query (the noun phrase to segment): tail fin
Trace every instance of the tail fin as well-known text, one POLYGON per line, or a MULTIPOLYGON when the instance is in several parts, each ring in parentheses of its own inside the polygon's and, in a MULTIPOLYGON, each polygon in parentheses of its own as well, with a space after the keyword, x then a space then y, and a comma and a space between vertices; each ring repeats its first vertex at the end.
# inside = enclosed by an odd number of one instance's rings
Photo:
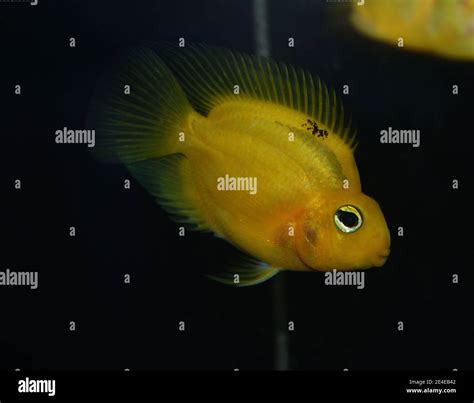
POLYGON ((115 69, 98 87, 92 101, 88 118, 88 127, 96 130, 97 136, 95 155, 104 162, 118 162, 129 164, 147 159, 159 157, 179 152, 179 133, 184 130, 188 116, 193 110, 182 89, 167 66, 153 51, 146 48, 135 50, 122 59, 115 69))

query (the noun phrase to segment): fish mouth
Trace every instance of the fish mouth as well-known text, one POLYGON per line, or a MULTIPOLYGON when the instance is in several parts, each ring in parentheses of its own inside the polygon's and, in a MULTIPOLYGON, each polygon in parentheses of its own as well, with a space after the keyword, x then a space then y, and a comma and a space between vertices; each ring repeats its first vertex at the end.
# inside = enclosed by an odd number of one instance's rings
POLYGON ((384 253, 378 255, 373 264, 375 267, 379 267, 383 266, 386 262, 390 253, 390 250, 386 251, 384 251, 384 253))
POLYGON ((373 263, 375 267, 381 267, 384 265, 388 258, 390 254, 390 249, 385 249, 383 252, 379 253, 377 257, 375 258, 374 263, 373 263))

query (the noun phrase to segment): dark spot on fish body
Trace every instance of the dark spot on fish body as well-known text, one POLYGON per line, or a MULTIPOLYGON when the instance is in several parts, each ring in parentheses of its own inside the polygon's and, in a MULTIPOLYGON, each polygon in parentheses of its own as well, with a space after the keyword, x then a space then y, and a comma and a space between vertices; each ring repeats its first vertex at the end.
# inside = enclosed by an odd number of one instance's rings
POLYGON ((310 119, 306 119, 308 120, 306 122, 302 124, 302 128, 303 127, 307 128, 305 129, 312 132, 312 135, 315 135, 318 131, 319 130, 317 122, 310 119))
POLYGON ((320 129, 316 121, 315 121, 311 119, 307 119, 307 121, 301 125, 302 127, 306 128, 306 130, 310 131, 313 136, 317 135, 318 138, 322 138, 323 140, 328 137, 328 131, 324 129, 320 129))
POLYGON ((318 133, 318 137, 322 138, 324 139, 328 137, 328 133, 327 130, 319 129, 318 133))

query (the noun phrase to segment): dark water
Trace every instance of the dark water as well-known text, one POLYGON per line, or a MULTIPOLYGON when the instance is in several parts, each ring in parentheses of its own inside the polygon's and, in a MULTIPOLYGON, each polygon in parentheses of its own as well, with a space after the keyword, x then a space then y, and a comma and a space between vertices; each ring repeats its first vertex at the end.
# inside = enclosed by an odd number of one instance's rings
MULTIPOLYGON (((42 1, 38 7, 11 4, 0 6, 1 79, 0 90, 2 99, 1 152, 2 247, 0 269, 39 271, 39 289, 0 287, 0 339, 2 347, 0 368, 223 369, 272 369, 275 363, 274 346, 275 332, 273 280, 256 287, 235 289, 212 282, 198 273, 219 267, 228 250, 211 236, 195 233, 180 239, 176 226, 136 182, 125 192, 122 181, 130 176, 123 167, 99 165, 84 146, 54 144, 55 129, 84 127, 90 97, 98 79, 124 47, 146 41, 179 38, 253 52, 255 41, 251 2, 242 0, 156 1, 42 1), (13 180, 22 178, 22 191, 13 190, 13 180), (13 96, 13 86, 22 84, 22 96, 13 96), (68 237, 69 226, 76 226, 76 238, 68 237), (125 273, 131 274, 132 284, 122 284, 125 273), (77 48, 69 48, 69 37, 76 37, 77 48), (178 332, 178 321, 185 321, 186 332, 178 332), (76 332, 69 332, 69 321, 76 321, 76 332)), ((295 330, 287 335, 291 369, 417 369, 473 368, 473 335, 472 205, 468 196, 472 183, 472 135, 473 64, 452 62, 375 43, 352 32, 334 4, 305 0, 279 1, 270 1, 269 16, 272 57, 313 70, 336 89, 347 83, 351 91, 343 99, 359 130, 360 145, 355 154, 365 192, 380 202, 392 234, 392 254, 384 267, 366 272, 366 288, 324 286, 324 274, 286 273, 282 281, 287 320, 295 322, 295 330), (388 127, 421 130, 421 146, 379 144, 379 132, 388 127), (296 48, 287 48, 288 37, 295 37, 296 48), (451 180, 459 179, 460 189, 452 190, 451 180), (451 95, 454 83, 460 87, 458 96, 451 95), (459 274, 459 284, 452 284, 452 274, 459 274), (396 236, 399 226, 404 227, 404 237, 396 236), (404 322, 404 332, 397 331, 397 322, 404 322)))

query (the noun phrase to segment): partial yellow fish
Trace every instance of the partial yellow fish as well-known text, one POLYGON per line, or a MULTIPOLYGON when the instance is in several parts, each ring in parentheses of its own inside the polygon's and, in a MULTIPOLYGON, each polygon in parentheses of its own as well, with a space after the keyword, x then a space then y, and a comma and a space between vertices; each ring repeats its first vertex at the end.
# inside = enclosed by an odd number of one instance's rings
POLYGON ((97 154, 102 160, 124 163, 137 179, 178 222, 187 224, 199 230, 210 231, 229 242, 248 257, 236 262, 215 278, 235 285, 251 285, 264 281, 284 269, 303 271, 353 270, 383 265, 389 253, 390 235, 382 212, 376 201, 362 193, 357 167, 353 156, 354 138, 349 136, 350 126, 334 93, 309 72, 269 60, 205 46, 188 46, 184 48, 165 46, 158 53, 149 49, 138 50, 125 60, 111 80, 100 87, 93 103, 90 123, 99 136, 97 154))
POLYGON ((352 23, 361 32, 375 39, 390 43, 394 46, 398 46, 401 37, 405 48, 429 52, 448 58, 474 60, 474 0, 365 0, 358 5, 355 1, 352 5, 352 23))

